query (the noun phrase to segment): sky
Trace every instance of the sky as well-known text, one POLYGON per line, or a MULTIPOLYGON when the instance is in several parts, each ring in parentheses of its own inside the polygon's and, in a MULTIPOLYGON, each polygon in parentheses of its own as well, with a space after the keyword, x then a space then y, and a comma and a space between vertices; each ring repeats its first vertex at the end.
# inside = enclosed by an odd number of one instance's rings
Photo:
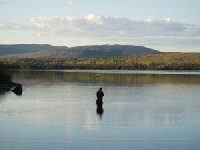
POLYGON ((143 46, 166 52, 200 52, 200 7, 200 0, 0 0, 0 44, 47 44, 74 47, 72 46, 92 45, 115 44, 123 44, 143 46))

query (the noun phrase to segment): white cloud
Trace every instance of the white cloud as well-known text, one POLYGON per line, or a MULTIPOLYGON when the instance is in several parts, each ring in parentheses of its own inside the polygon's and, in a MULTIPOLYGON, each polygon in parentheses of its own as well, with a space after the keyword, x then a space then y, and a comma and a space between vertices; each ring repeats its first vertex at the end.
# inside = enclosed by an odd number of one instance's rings
POLYGON ((99 25, 103 25, 104 21, 104 17, 103 17, 99 15, 94 14, 90 14, 85 17, 85 18, 89 23, 99 25))
POLYGON ((37 37, 41 37, 41 34, 39 33, 36 34, 37 37))
POLYGON ((105 36, 103 37, 110 36, 120 36, 135 37, 142 36, 140 37, 147 36, 200 36, 200 28, 198 25, 194 25, 181 23, 174 21, 170 18, 166 18, 162 20, 150 19, 138 21, 131 20, 127 18, 111 17, 106 17, 99 15, 94 14, 90 14, 84 17, 73 16, 69 16, 65 18, 59 18, 53 17, 55 18, 42 17, 30 18, 29 23, 30 27, 35 30, 42 30, 47 32, 51 32, 55 34, 59 34, 66 35, 69 33, 78 34, 85 36, 105 36))
POLYGON ((0 29, 10 29, 17 30, 21 30, 25 29, 25 27, 21 25, 9 22, 0 22, 0 29))
POLYGON ((167 23, 172 23, 174 21, 169 17, 168 17, 163 20, 167 23))
POLYGON ((67 4, 70 5, 72 5, 74 2, 74 0, 67 0, 67 4))
POLYGON ((154 19, 149 18, 149 19, 137 21, 128 18, 118 17, 105 17, 101 15, 94 14, 90 14, 82 17, 78 16, 68 16, 64 18, 54 17, 38 17, 30 18, 27 25, 20 25, 12 23, 6 22, 0 22, 0 29, 25 30, 29 30, 33 31, 37 33, 42 33, 42 35, 48 36, 48 35, 55 36, 63 36, 76 39, 79 38, 86 39, 91 38, 97 43, 121 43, 132 44, 139 43, 145 45, 176 45, 176 43, 180 45, 185 45, 187 44, 192 46, 195 42, 195 45, 200 47, 200 30, 200 26, 192 24, 187 24, 175 21, 169 17, 162 20, 154 19))

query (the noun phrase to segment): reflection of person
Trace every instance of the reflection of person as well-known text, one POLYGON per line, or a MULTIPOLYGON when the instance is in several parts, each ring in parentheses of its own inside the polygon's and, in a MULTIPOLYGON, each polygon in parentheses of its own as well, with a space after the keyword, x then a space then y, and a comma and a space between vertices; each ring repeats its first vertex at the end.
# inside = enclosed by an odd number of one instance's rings
POLYGON ((96 113, 99 115, 100 119, 101 119, 104 112, 104 110, 101 104, 100 107, 98 104, 97 106, 96 113))
POLYGON ((102 87, 100 87, 98 91, 96 93, 97 99, 96 104, 98 105, 102 104, 101 105, 103 104, 102 98, 103 100, 104 92, 102 91, 102 87))

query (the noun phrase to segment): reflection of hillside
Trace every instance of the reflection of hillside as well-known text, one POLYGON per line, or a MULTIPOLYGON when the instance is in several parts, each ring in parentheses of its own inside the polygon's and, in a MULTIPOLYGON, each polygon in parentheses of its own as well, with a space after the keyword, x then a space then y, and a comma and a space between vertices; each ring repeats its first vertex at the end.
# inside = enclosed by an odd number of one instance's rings
POLYGON ((102 76, 97 76, 97 74, 96 73, 88 72, 68 72, 48 71, 21 71, 17 72, 14 72, 13 75, 14 79, 19 81, 20 80, 27 83, 35 84, 45 82, 57 83, 78 82, 82 82, 87 83, 97 82, 113 84, 156 84, 169 83, 173 84, 177 83, 186 84, 184 83, 191 84, 200 84, 200 79, 199 75, 183 75, 173 74, 175 75, 167 74, 113 74, 115 73, 111 74, 102 73, 102 76))

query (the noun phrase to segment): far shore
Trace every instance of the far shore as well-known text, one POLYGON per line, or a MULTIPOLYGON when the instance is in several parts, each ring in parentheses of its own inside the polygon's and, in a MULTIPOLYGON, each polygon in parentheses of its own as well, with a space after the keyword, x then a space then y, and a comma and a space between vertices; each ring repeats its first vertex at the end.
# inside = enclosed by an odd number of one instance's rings
POLYGON ((156 54, 134 55, 130 56, 112 57, 89 58, 4 58, 0 58, 0 69, 20 69, 43 70, 166 70, 170 71, 174 70, 179 71, 200 71, 200 53, 162 53, 160 54, 156 54))

